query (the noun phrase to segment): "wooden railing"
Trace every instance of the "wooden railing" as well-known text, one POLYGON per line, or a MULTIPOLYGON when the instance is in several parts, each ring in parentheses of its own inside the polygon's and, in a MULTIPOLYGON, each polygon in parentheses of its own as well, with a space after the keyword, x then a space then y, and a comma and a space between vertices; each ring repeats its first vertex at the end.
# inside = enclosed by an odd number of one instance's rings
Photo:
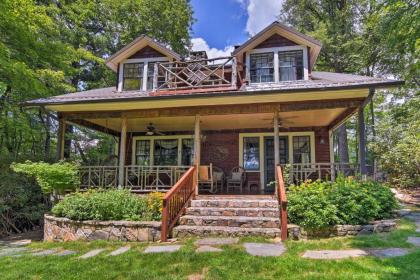
POLYGON ((288 232, 287 225, 287 199, 285 186, 281 167, 279 164, 276 168, 276 173, 277 189, 276 191, 280 209, 280 224, 281 236, 281 240, 284 241, 287 239, 288 232))
POLYGON ((187 89, 229 86, 236 88, 237 75, 236 64, 236 59, 233 57, 221 57, 219 58, 198 60, 186 61, 179 61, 155 64, 153 80, 153 91, 179 89, 187 89))
POLYGON ((166 194, 163 199, 162 219, 161 232, 161 241, 166 243, 168 236, 172 236, 172 230, 179 218, 183 213, 188 205, 189 201, 194 197, 197 187, 197 183, 196 166, 188 168, 188 170, 176 183, 166 194))
POLYGON ((91 188, 91 187, 96 188, 108 188, 117 186, 118 170, 118 166, 80 166, 79 169, 79 173, 80 183, 79 187, 82 189, 91 188))

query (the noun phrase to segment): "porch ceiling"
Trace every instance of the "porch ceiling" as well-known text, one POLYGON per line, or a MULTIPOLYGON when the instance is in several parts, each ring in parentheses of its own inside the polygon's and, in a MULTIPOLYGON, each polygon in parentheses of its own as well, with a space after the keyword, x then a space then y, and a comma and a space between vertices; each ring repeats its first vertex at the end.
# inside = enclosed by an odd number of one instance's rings
MULTIPOLYGON (((274 114, 270 113, 260 113, 256 114, 233 114, 200 116, 202 130, 218 130, 237 129, 260 128, 272 128, 273 124, 272 119, 274 114)), ((279 115, 280 122, 282 127, 300 127, 323 126, 327 126, 347 109, 345 108, 335 108, 333 109, 310 110, 304 111, 280 112, 279 115)), ((176 117, 142 118, 136 118, 128 119, 128 132, 145 132, 148 124, 151 123, 160 131, 164 132, 185 131, 193 131, 195 116, 178 116, 176 117)), ((87 121, 114 131, 121 131, 121 118, 98 119, 86 119, 87 121)))

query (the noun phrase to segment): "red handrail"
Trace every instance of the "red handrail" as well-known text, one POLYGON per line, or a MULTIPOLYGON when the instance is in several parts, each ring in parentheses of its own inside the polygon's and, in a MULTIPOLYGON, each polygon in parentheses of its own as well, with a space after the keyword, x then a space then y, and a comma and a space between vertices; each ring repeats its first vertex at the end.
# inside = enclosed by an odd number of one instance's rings
POLYGON ((276 168, 277 190, 277 194, 280 207, 280 219, 281 227, 280 225, 281 233, 281 240, 283 241, 287 239, 288 232, 287 227, 287 202, 286 191, 283 177, 282 170, 280 165, 279 164, 276 168))
POLYGON ((196 166, 189 168, 188 170, 166 194, 163 199, 162 219, 161 232, 161 241, 166 243, 168 236, 172 235, 172 230, 181 215, 182 215, 188 204, 195 194, 195 190, 197 186, 196 166))

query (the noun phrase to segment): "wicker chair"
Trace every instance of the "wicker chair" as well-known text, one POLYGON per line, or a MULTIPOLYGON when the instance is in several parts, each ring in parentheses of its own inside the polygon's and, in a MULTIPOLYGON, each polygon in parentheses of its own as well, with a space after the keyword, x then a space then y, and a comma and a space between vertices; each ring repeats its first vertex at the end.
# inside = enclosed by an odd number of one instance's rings
POLYGON ((241 167, 239 166, 232 169, 229 176, 226 181, 227 181, 227 192, 229 192, 232 188, 234 192, 238 188, 241 194, 242 193, 244 188, 246 179, 246 175, 245 170, 241 167))
POLYGON ((220 191, 223 191, 224 183, 225 179, 225 175, 222 169, 218 167, 214 166, 213 165, 213 170, 212 175, 213 173, 214 188, 214 192, 212 193, 216 193, 220 191))
POLYGON ((213 167, 211 163, 210 165, 200 165, 199 168, 198 177, 199 190, 202 191, 213 193, 214 191, 213 171, 213 167))

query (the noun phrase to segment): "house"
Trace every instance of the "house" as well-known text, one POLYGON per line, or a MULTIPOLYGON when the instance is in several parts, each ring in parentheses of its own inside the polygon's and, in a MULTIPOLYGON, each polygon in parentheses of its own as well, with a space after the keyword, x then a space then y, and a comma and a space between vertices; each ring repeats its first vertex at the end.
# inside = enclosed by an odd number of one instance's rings
POLYGON ((115 185, 128 186, 139 192, 155 190, 170 190, 175 185, 179 186, 181 176, 194 165, 198 171, 211 166, 213 171, 207 173, 205 181, 211 181, 212 187, 207 190, 221 194, 226 193, 226 179, 217 189, 217 181, 221 181, 220 176, 213 176, 214 170, 229 177, 233 168, 237 169, 234 175, 240 174, 238 185, 232 184, 232 192, 270 194, 274 193, 275 165, 290 163, 292 167, 291 173, 295 181, 311 178, 331 178, 340 171, 367 174, 363 108, 372 97, 376 89, 399 86, 403 82, 393 80, 339 73, 319 72, 313 70, 322 47, 320 42, 278 22, 274 22, 263 30, 235 49, 230 57, 208 59, 206 52, 195 52, 189 57, 182 57, 166 46, 146 36, 141 36, 107 59, 106 65, 116 73, 116 85, 112 87, 95 89, 30 101, 27 106, 39 106, 58 113, 60 126, 58 149, 60 158, 64 157, 63 147, 65 126, 69 123, 83 126, 119 137, 119 166, 94 166, 81 168, 82 186, 102 186, 115 185), (346 163, 335 163, 332 148, 332 132, 355 113, 359 113, 359 163, 356 167, 346 163))

